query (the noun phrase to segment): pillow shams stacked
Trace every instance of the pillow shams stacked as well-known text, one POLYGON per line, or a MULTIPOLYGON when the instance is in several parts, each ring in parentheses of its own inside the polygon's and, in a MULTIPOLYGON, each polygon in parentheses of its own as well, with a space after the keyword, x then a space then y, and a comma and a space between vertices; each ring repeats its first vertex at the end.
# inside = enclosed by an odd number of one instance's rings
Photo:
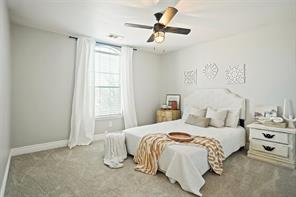
POLYGON ((205 117, 206 113, 206 109, 201 109, 197 107, 185 107, 184 112, 182 118, 183 120, 187 120, 187 119, 190 113, 191 114, 197 116, 205 117))
POLYGON ((225 126, 228 127, 236 128, 238 125, 239 120, 240 116, 240 109, 229 109, 228 112, 225 123, 225 126))
POLYGON ((206 118, 210 118, 210 122, 209 125, 215 127, 220 128, 225 126, 225 122, 228 111, 226 110, 217 110, 210 107, 208 108, 207 109, 206 118))

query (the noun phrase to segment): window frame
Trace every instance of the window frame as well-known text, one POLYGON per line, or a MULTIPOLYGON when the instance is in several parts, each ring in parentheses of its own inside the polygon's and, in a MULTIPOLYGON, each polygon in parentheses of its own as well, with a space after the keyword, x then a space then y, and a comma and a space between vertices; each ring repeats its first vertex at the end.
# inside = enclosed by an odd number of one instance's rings
MULTIPOLYGON (((103 44, 98 44, 97 42, 95 49, 95 53, 107 54, 108 55, 120 56, 121 48, 119 47, 111 46, 103 44), (112 50, 114 52, 110 52, 99 50, 100 48, 112 50)), ((95 119, 98 120, 106 120, 115 119, 119 119, 123 117, 122 112, 122 107, 121 98, 121 94, 120 97, 120 111, 119 113, 102 115, 97 115, 96 108, 95 111, 95 119)), ((95 90, 101 88, 119 88, 120 93, 121 91, 121 82, 120 84, 121 73, 120 66, 119 69, 119 86, 97 86, 95 83, 95 90)), ((110 72, 109 74, 111 74, 110 72)), ((96 94, 95 95, 96 97, 96 94)))

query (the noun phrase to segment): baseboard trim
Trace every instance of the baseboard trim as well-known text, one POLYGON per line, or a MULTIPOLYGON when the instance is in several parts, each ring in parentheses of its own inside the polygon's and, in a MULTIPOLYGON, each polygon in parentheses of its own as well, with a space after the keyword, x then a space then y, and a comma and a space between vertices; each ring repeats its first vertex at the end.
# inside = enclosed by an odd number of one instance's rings
POLYGON ((3 179, 0 192, 0 197, 4 197, 6 185, 8 177, 9 169, 10 167, 11 155, 12 157, 11 153, 10 151, 6 165, 3 179))
POLYGON ((56 141, 45 143, 37 144, 26 146, 14 148, 11 149, 11 153, 13 157, 14 156, 31 153, 36 152, 53 149, 67 146, 67 140, 58 140, 60 141, 56 141))
MULTIPOLYGON (((53 149, 57 148, 66 147, 68 143, 68 140, 60 140, 58 141, 54 141, 46 143, 37 144, 26 146, 14 148, 11 149, 11 156, 15 156, 19 155, 32 153, 42 151, 53 149)), ((105 134, 96 134, 94 137, 94 141, 103 140, 105 136, 105 134)))

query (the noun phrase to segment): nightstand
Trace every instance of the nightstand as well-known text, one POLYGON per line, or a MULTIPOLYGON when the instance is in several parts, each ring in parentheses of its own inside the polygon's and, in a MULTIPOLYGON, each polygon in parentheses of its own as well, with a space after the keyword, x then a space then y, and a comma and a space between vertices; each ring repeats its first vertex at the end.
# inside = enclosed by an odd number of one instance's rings
POLYGON ((249 138, 250 144, 248 155, 249 157, 261 160, 275 164, 295 169, 296 165, 296 156, 295 143, 296 129, 270 127, 255 123, 252 123, 247 126, 250 130, 249 138))
POLYGON ((167 110, 159 109, 161 110, 157 110, 156 116, 157 122, 162 122, 167 121, 176 120, 181 118, 181 111, 179 110, 167 110))

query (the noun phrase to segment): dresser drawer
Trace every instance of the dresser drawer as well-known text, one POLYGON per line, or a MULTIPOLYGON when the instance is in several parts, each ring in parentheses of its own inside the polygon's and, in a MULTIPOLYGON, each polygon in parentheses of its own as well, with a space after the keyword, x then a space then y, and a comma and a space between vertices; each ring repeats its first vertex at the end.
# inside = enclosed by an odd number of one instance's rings
POLYGON ((260 139, 268 141, 281 143, 286 144, 288 144, 288 137, 289 137, 287 133, 283 133, 270 131, 255 129, 251 129, 250 136, 253 139, 260 139))
POLYGON ((253 150, 255 150, 263 152, 269 154, 271 154, 279 156, 288 158, 289 154, 289 147, 286 145, 279 144, 271 142, 261 141, 263 140, 258 140, 252 139, 250 143, 250 148, 253 150))

